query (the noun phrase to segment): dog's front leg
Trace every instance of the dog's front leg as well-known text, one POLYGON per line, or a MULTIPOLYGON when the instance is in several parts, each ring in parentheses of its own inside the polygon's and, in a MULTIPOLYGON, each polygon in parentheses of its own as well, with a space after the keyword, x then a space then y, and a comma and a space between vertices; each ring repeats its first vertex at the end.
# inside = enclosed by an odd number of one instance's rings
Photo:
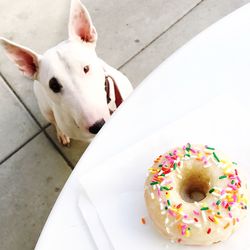
POLYGON ((69 148, 70 144, 70 138, 66 135, 56 126, 55 127, 57 132, 57 136, 58 140, 63 146, 68 146, 69 148))
POLYGON ((64 146, 70 146, 70 139, 67 135, 63 133, 57 125, 54 115, 53 111, 51 109, 48 113, 47 111, 45 116, 49 122, 55 126, 57 134, 57 138, 60 143, 64 146))
POLYGON ((35 81, 34 84, 34 92, 38 102, 39 107, 42 113, 46 120, 55 126, 57 134, 57 138, 60 143, 64 146, 69 146, 70 142, 70 138, 60 130, 57 124, 50 102, 50 100, 46 94, 46 93, 39 83, 35 81))

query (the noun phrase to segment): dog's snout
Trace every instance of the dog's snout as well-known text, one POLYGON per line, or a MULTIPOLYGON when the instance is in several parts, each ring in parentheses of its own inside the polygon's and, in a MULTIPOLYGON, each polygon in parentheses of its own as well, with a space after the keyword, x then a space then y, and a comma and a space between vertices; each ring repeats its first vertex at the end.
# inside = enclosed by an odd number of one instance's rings
POLYGON ((105 123, 105 121, 106 120, 102 119, 96 122, 90 127, 89 128, 89 132, 93 134, 97 134, 105 123))

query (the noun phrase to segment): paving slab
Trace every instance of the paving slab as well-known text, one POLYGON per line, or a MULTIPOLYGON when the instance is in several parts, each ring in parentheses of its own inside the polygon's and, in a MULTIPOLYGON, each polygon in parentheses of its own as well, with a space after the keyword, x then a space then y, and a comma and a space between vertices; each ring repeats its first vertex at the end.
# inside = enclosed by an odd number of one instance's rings
POLYGON ((24 147, 0 166, 0 221, 1 225, 0 229, 1 249, 8 250, 30 250, 34 249, 37 240, 52 207, 71 171, 63 159, 53 147, 44 135, 40 134, 24 147))
POLYGON ((88 147, 89 143, 84 142, 75 140, 71 140, 70 147, 66 147, 61 145, 58 141, 56 135, 56 131, 54 127, 54 126, 50 125, 46 130, 47 134, 51 137, 55 144, 57 145, 59 149, 68 160, 74 168, 75 166, 86 149, 88 147))
POLYGON ((10 90, 6 84, 0 76, 0 162, 17 149, 23 144, 31 138, 40 131, 39 127, 37 125, 16 97, 10 90))
MULTIPOLYGON (((27 0, 23 1, 15 0, 10 1, 6 0, 0 0, 0 14, 1 18, 0 29, 0 36, 3 36, 15 42, 28 47, 34 50, 38 53, 42 53, 49 48, 53 46, 65 38, 67 27, 66 18, 67 20, 69 1, 67 0, 56 0, 52 1, 46 0, 41 1, 27 0)), ((47 121, 43 117, 40 111, 33 92, 33 82, 22 75, 15 65, 12 64, 7 58, 2 48, 0 48, 0 71, 8 81, 12 87, 32 112, 40 123, 43 126, 47 125, 47 121)))
POLYGON ((250 2, 249 0, 219 0, 221 1, 213 0, 205 0, 194 9, 187 15, 177 23, 158 39, 153 43, 146 48, 138 55, 121 69, 128 77, 134 84, 136 86, 161 63, 174 52, 188 41, 213 23, 247 3, 250 2), (136 68, 136 74, 134 73, 136 68))
POLYGON ((101 0, 95 1, 83 1, 88 6, 92 7, 93 11, 91 13, 99 35, 99 41, 97 45, 97 52, 102 58, 115 67, 119 67, 135 54, 137 53, 174 23, 198 4, 202 0, 177 0, 160 0, 154 1, 150 0, 138 1, 131 0, 117 1, 114 0, 110 1, 101 0))
MULTIPOLYGON (((158 0, 157 2, 149 0, 141 1, 126 0, 122 1, 110 0, 111 1, 99 0, 95 1, 89 0, 83 0, 84 3, 90 11, 93 21, 98 31, 99 37, 99 41, 97 47, 98 54, 109 63, 116 67, 120 66, 149 43, 202 0, 167 0, 158 0)), ((1 18, 0 27, 0 35, 26 46, 34 50, 39 53, 42 53, 49 48, 61 41, 67 39, 67 26, 70 0, 56 0, 52 1, 48 0, 39 1, 29 0, 22 1, 18 0, 12 0, 11 3, 7 0, 0 0, 0 14, 1 18)), ((23 77, 14 65, 7 60, 2 50, 0 50, 0 71, 35 116, 42 126, 48 125, 40 112, 33 93, 33 86, 31 81, 23 77)))

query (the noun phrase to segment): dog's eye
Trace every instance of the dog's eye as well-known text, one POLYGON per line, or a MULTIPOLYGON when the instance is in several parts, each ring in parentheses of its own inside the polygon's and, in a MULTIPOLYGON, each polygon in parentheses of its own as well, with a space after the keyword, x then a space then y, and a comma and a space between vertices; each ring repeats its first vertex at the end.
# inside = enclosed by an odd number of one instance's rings
POLYGON ((83 69, 83 70, 85 74, 88 73, 89 69, 89 66, 87 64, 83 69))
POLYGON ((63 86, 61 85, 55 77, 54 77, 50 79, 49 84, 50 89, 55 93, 59 93, 61 90, 63 86))

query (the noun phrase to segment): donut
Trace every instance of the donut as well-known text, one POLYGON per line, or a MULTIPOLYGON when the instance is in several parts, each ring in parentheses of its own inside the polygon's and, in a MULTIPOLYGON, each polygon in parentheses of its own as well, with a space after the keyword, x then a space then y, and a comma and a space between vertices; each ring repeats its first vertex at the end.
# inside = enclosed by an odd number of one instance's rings
POLYGON ((248 193, 246 181, 243 180, 243 176, 239 174, 238 166, 236 162, 232 162, 225 156, 215 150, 215 148, 205 145, 193 145, 189 144, 175 148, 156 158, 152 167, 148 169, 148 175, 145 182, 144 191, 145 202, 149 215, 158 231, 169 240, 182 244, 189 245, 208 245, 222 241, 225 241, 238 228, 240 223, 247 213, 247 201, 248 193))

